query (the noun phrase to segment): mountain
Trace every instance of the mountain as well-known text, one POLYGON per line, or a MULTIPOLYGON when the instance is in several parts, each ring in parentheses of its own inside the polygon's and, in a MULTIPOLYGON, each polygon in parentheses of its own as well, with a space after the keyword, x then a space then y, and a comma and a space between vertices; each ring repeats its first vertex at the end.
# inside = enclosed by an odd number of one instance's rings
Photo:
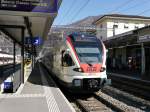
POLYGON ((78 26, 83 26, 81 27, 86 26, 92 26, 90 25, 94 26, 93 25, 92 23, 102 16, 102 15, 98 16, 90 16, 80 20, 69 25, 66 26, 75 26, 73 27, 77 26, 80 27, 78 26))

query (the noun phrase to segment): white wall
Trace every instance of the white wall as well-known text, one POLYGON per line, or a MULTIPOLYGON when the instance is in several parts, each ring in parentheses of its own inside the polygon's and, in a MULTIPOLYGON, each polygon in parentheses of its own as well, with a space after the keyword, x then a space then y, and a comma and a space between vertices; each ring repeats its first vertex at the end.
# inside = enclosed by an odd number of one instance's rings
POLYGON ((130 31, 136 29, 135 26, 138 26, 136 27, 141 28, 149 24, 150 24, 150 19, 149 21, 139 20, 133 20, 131 17, 131 20, 123 19, 118 18, 118 19, 116 18, 115 20, 114 18, 112 19, 108 18, 110 19, 106 19, 102 21, 98 24, 97 25, 97 37, 103 37, 103 40, 110 39, 108 38, 113 36, 113 32, 115 32, 115 36, 116 35, 130 31), (114 24, 115 25, 118 25, 118 28, 113 29, 114 24), (128 28, 125 28, 126 25, 128 28), (102 24, 102 29, 101 27, 102 24))
POLYGON ((143 27, 146 25, 144 23, 136 22, 137 21, 133 22, 135 21, 128 23, 130 22, 124 21, 120 21, 116 22, 112 21, 108 21, 107 23, 107 27, 108 31, 107 32, 107 36, 108 38, 113 36, 113 25, 119 25, 117 26, 119 27, 114 29, 115 35, 116 35, 130 31, 136 29, 135 26, 137 26, 139 28, 143 27), (129 28, 125 28, 125 26, 127 27, 129 28))
POLYGON ((103 38, 101 39, 105 40, 107 36, 107 26, 106 22, 102 22, 102 23, 97 25, 97 37, 99 38, 103 38))

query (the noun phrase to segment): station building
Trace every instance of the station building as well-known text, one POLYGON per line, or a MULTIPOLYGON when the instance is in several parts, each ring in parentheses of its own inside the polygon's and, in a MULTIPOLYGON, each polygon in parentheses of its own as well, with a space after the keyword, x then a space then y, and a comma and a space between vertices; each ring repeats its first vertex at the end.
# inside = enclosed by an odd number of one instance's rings
POLYGON ((150 65, 149 67, 150 61, 150 26, 146 26, 146 27, 141 28, 117 35, 112 38, 108 40, 105 40, 104 42, 108 50, 107 65, 108 71, 113 72, 121 73, 122 74, 126 74, 132 76, 144 78, 150 79, 150 65))
POLYGON ((150 59, 149 61, 150 52, 149 49, 150 44, 149 40, 150 30, 150 17, 132 15, 114 14, 108 14, 102 16, 94 22, 92 23, 96 25, 97 31, 96 33, 97 37, 103 40, 108 50, 107 63, 107 70, 110 72, 117 72, 122 74, 126 74, 137 77, 144 77, 150 73, 149 68, 150 59))
POLYGON ((150 17, 138 16, 134 15, 130 15, 114 14, 106 14, 108 15, 104 15, 100 17, 100 18, 93 22, 94 25, 95 23, 97 30, 97 34, 96 32, 97 37, 101 38, 103 40, 107 40, 112 37, 116 35, 120 34, 133 30, 144 27, 150 25, 150 17))

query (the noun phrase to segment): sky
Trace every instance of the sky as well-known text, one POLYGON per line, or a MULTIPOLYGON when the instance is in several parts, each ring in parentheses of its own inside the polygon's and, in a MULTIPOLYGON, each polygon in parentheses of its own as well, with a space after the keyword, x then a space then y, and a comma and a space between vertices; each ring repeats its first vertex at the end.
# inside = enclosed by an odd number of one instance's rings
POLYGON ((54 25, 65 25, 70 24, 77 21, 89 16, 94 16, 108 14, 114 13, 121 14, 137 15, 144 16, 150 16, 150 0, 62 0, 62 3, 59 9, 58 14, 53 24, 54 25))

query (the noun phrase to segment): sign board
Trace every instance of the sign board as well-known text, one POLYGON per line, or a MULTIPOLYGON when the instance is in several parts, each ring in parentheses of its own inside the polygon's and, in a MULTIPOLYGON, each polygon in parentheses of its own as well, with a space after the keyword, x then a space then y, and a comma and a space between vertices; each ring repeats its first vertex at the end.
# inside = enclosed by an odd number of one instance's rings
POLYGON ((42 38, 38 37, 34 37, 32 41, 33 45, 41 45, 42 43, 42 38))
POLYGON ((138 40, 136 41, 141 42, 150 42, 150 35, 145 35, 143 36, 139 36, 138 40))
POLYGON ((35 13, 49 13, 47 14, 53 13, 57 13, 58 8, 57 4, 58 6, 58 0, 1 0, 0 5, 0 11, 9 11, 20 12, 20 14, 24 15, 21 13, 25 12, 28 13, 26 12, 30 13, 28 12, 35 13))
POLYGON ((41 45, 42 43, 42 38, 37 36, 38 37, 32 37, 34 38, 28 37, 26 37, 25 40, 25 45, 32 45, 30 44, 37 45, 41 45))

